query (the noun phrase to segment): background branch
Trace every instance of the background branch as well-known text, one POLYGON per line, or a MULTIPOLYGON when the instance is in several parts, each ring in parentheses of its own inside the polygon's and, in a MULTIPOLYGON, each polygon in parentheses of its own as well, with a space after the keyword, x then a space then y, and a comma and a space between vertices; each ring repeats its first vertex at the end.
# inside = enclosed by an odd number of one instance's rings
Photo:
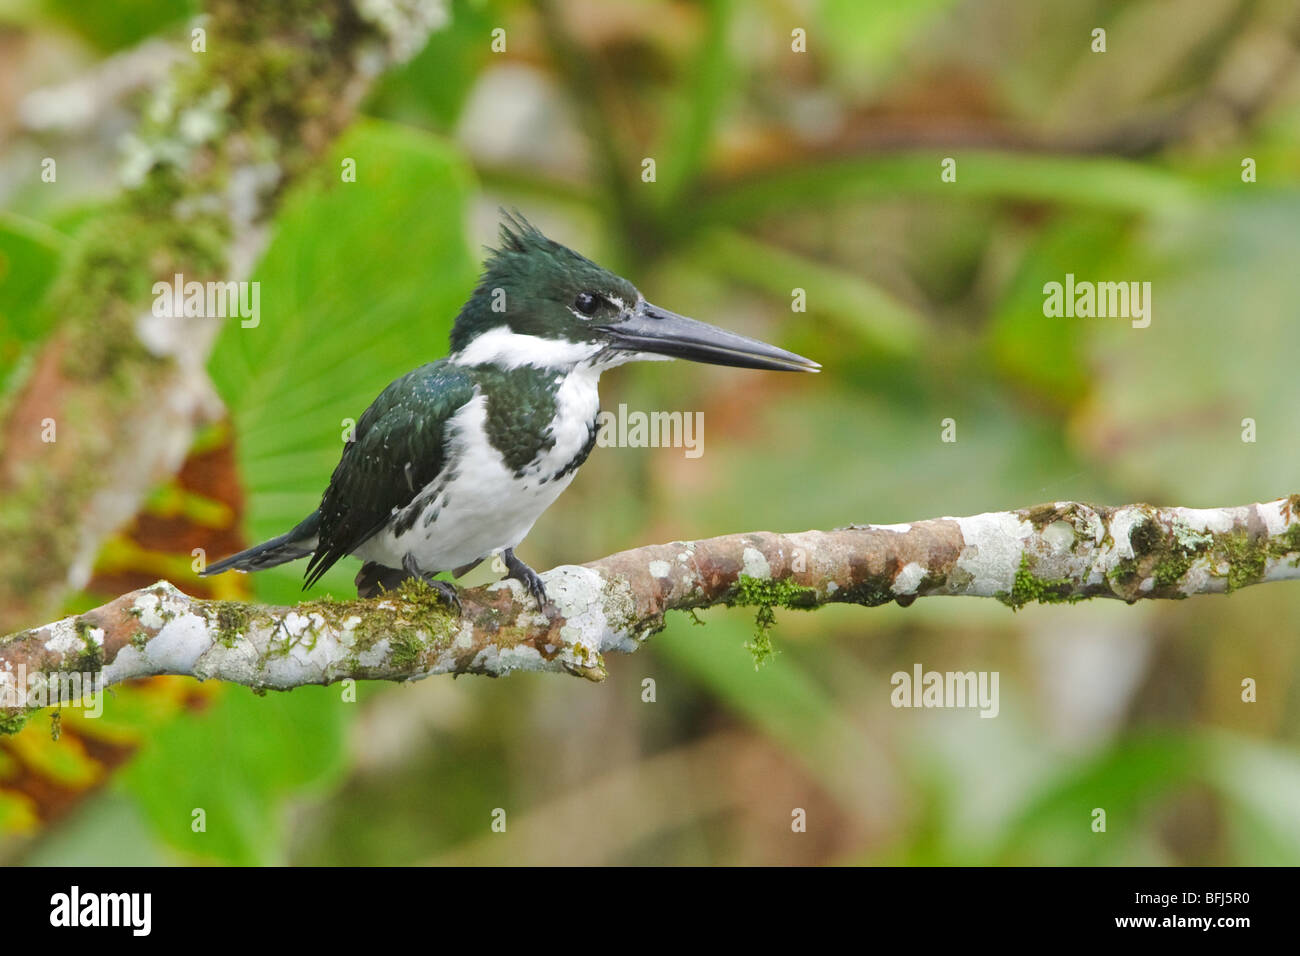
MULTIPOLYGON (((2 522, 7 546, 0 555, 0 627, 54 613, 67 593, 85 585, 103 539, 132 517, 148 491, 175 471, 191 444, 195 422, 212 417, 218 404, 204 369, 220 323, 160 319, 151 314, 152 284, 179 274, 187 281, 244 279, 261 253, 268 223, 287 187, 311 169, 353 117, 364 93, 379 72, 416 52, 446 14, 438 0, 415 0, 378 19, 366 5, 347 0, 281 7, 238 0, 210 0, 203 51, 154 46, 139 55, 174 65, 155 91, 157 100, 127 150, 123 179, 128 189, 93 225, 80 232, 46 306, 58 324, 18 388, 0 403, 0 491, 8 506, 2 522), (57 426, 57 441, 48 436, 50 422, 57 426)), ((55 91, 31 107, 47 114, 62 94, 55 91)))
POLYGON ((61 673, 101 673, 104 685, 156 674, 179 674, 276 689, 354 679, 413 679, 441 673, 503 675, 515 670, 561 671, 603 680, 605 651, 632 651, 664 626, 665 612, 726 604, 758 606, 760 626, 770 623, 773 606, 809 609, 832 603, 910 605, 917 597, 947 595, 992 597, 1016 610, 1029 602, 1068 603, 1095 597, 1135 600, 1230 592, 1255 583, 1300 578, 1300 494, 1267 503, 1214 509, 1161 508, 1139 503, 1110 509, 1063 501, 1010 512, 788 534, 758 532, 635 548, 582 566, 561 566, 543 574, 552 602, 541 614, 515 581, 462 591, 463 615, 451 616, 424 585, 408 584, 382 599, 308 602, 289 608, 190 598, 165 581, 127 594, 93 611, 10 636, 0 643, 0 692, 13 692, 19 673, 56 680, 61 673))

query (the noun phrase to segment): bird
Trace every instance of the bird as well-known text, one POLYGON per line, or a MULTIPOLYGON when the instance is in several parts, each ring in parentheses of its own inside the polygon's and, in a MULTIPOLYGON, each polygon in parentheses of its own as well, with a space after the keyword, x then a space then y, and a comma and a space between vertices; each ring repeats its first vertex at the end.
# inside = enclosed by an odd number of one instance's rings
POLYGON ((308 557, 302 589, 310 588, 345 555, 363 561, 355 580, 359 598, 375 597, 413 578, 426 582, 458 614, 461 606, 455 585, 434 576, 448 571, 458 579, 486 559, 500 557, 507 577, 518 580, 543 611, 549 600, 541 576, 514 553, 538 519, 566 488, 597 443, 600 374, 630 361, 678 359, 740 368, 806 372, 820 371, 820 364, 791 352, 651 305, 631 282, 548 237, 517 212, 502 212, 498 247, 489 250, 478 283, 454 320, 447 356, 414 369, 390 383, 358 419, 317 508, 288 532, 205 567, 203 576, 229 571, 259 571, 308 557))

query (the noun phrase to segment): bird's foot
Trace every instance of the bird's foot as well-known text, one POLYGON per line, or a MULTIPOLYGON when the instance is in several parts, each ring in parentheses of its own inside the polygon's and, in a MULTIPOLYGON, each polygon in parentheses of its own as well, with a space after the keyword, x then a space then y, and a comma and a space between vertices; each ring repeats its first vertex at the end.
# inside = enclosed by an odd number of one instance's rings
POLYGON ((374 598, 386 592, 396 590, 404 580, 408 579, 411 575, 403 569, 384 566, 374 562, 365 562, 354 579, 359 598, 374 598))
POLYGON ((422 581, 436 591, 442 599, 458 616, 463 613, 457 590, 453 584, 435 577, 436 572, 425 572, 419 568, 413 556, 407 554, 403 559, 403 568, 409 576, 422 581))
POLYGON ((507 569, 507 577, 520 581, 537 602, 538 610, 543 611, 548 599, 544 584, 538 573, 515 556, 513 549, 506 548, 501 554, 507 569))

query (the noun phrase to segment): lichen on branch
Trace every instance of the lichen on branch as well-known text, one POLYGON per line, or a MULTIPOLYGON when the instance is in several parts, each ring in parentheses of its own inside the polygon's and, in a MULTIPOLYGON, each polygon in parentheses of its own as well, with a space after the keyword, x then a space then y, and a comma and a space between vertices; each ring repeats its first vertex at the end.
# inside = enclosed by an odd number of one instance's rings
POLYGON ((91 611, 0 639, 0 692, 19 674, 95 673, 107 684, 161 673, 236 682, 261 691, 358 679, 410 680, 446 673, 502 676, 516 670, 564 672, 600 681, 605 675, 605 653, 633 651, 664 626, 666 613, 724 605, 758 608, 755 656, 769 655, 774 607, 812 609, 833 603, 911 605, 919 596, 991 597, 1017 610, 1030 603, 1059 604, 1094 599, 1184 599, 1193 595, 1230 593, 1248 585, 1300 578, 1300 494, 1266 503, 1214 509, 1160 508, 1145 504, 1105 507, 1061 501, 1014 511, 787 534, 758 532, 635 548, 582 566, 562 566, 542 574, 551 601, 541 613, 519 583, 509 580, 461 592, 462 614, 452 614, 426 585, 411 583, 373 600, 315 600, 289 608, 191 598, 164 580, 91 611))

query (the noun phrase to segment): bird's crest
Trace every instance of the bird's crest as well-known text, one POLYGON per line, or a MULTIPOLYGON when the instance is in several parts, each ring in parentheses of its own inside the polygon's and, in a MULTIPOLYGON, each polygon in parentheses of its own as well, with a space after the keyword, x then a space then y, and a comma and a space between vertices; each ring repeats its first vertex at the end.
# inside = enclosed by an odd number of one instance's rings
POLYGON ((580 267, 601 270, 595 263, 566 246, 549 238, 530 222, 516 209, 500 208, 502 219, 499 229, 499 246, 494 249, 488 246, 483 277, 484 281, 494 276, 502 278, 521 273, 527 274, 542 263, 571 269, 580 267), (528 263, 534 263, 531 269, 528 263))
POLYGON ((573 330, 574 318, 569 308, 576 294, 587 289, 613 293, 624 302, 636 301, 637 290, 628 282, 566 246, 547 237, 516 210, 502 210, 498 247, 488 249, 483 271, 475 289, 458 316, 451 335, 451 351, 458 352, 483 331, 505 325, 523 334, 562 338, 569 333, 590 334, 588 330, 573 330))
POLYGON ((490 256, 506 253, 527 254, 530 250, 555 244, 533 225, 516 209, 507 210, 501 207, 500 241, 501 245, 497 250, 489 249, 490 256))

